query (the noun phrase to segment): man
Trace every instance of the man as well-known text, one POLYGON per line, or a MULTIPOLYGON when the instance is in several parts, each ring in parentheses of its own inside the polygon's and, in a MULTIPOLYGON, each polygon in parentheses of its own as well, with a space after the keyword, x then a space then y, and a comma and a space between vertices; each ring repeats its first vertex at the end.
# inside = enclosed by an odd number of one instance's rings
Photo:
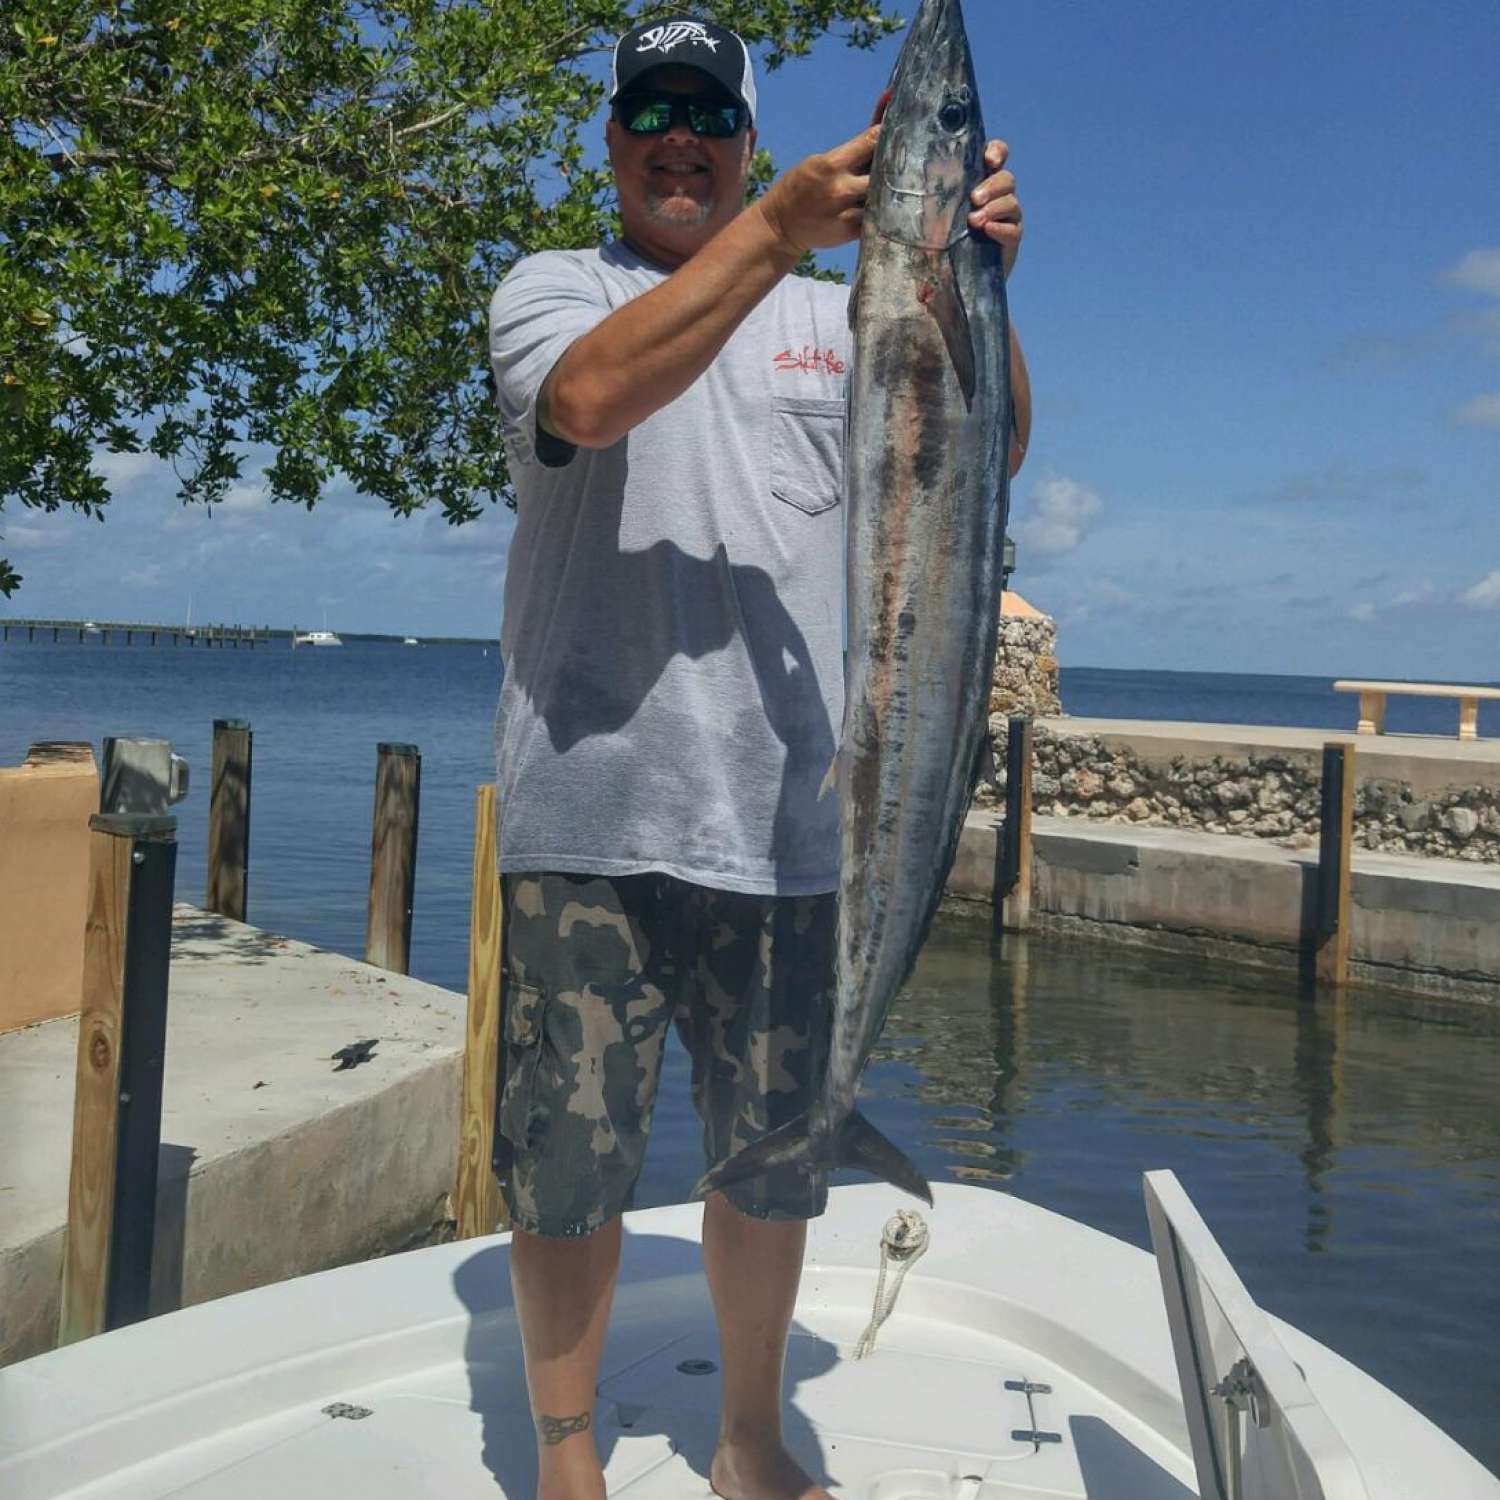
MULTIPOLYGON (((846 289, 788 275, 803 254, 857 238, 877 128, 800 163, 746 208, 756 100, 749 54, 735 34, 682 18, 632 30, 616 46, 606 138, 618 189, 623 239, 597 250, 536 255, 514 268, 491 303, 491 356, 519 511, 507 574, 497 752, 505 906, 507 1015, 495 1156, 515 1228, 511 1266, 538 1442, 541 1500, 603 1500, 604 1484, 590 1423, 626 1208, 642 1161, 667 1027, 675 1021, 692 1057, 694 1094, 710 1166, 806 1108, 820 1077, 828 1030, 838 852, 836 799, 819 797, 842 711, 842 410, 850 347, 846 289)), ((724 1407, 710 1481, 726 1500, 822 1496, 781 1445, 780 1379, 809 1220, 823 1210, 827 1185, 793 1173, 746 1183, 705 1203, 703 1255, 721 1338, 724 1407)), ((969 223, 1016 258, 1022 215, 997 141, 969 223)), ((1029 393, 1016 347, 1018 453, 1029 429, 1029 393)))

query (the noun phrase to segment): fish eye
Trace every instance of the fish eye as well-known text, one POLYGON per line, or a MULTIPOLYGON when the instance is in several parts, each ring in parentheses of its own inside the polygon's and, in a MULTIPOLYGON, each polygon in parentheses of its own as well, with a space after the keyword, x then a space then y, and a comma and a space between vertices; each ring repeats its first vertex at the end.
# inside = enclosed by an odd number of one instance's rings
POLYGON ((969 118, 969 109, 965 103, 955 98, 949 98, 942 106, 939 112, 939 120, 945 130, 955 134, 960 131, 967 125, 969 118))

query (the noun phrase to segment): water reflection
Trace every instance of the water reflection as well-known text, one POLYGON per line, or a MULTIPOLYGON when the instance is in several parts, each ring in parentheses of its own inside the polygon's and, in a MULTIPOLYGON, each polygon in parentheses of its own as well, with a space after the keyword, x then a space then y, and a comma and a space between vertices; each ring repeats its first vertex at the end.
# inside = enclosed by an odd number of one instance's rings
POLYGON ((1331 1211, 1323 1192, 1324 1179, 1335 1163, 1342 1050, 1348 1003, 1347 992, 1321 998, 1304 994, 1298 1002, 1295 1051, 1293 1062, 1293 1085, 1302 1102, 1306 1136, 1300 1155, 1307 1192, 1304 1246, 1310 1254, 1321 1252, 1332 1229, 1331 1211))
POLYGON ((948 919, 941 923, 893 1014, 867 1080, 867 1113, 905 1145, 933 1179, 992 1184, 1143 1246, 1147 1241, 1139 1184, 1141 1171, 1164 1166, 1176 1170, 1256 1297, 1377 1375, 1495 1468, 1500 1468, 1500 1380, 1489 1354, 1500 1331, 1500 1111, 1500 1010, 1354 990, 1338 998, 1300 996, 1296 978, 1056 937, 1009 937, 997 948, 985 922, 948 919))

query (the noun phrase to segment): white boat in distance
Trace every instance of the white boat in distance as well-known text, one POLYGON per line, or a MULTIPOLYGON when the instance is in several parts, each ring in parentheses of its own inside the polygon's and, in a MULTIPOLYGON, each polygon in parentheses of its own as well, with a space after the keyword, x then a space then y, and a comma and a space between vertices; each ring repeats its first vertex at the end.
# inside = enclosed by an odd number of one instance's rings
POLYGON ((343 642, 337 634, 327 629, 293 634, 293 647, 304 646, 342 646, 343 642))
MULTIPOLYGON (((1251 1300, 1173 1176, 1148 1173, 1145 1196, 1156 1256, 989 1188, 940 1184, 928 1220, 890 1217, 901 1201, 883 1184, 834 1189, 827 1215, 813 1224, 787 1361, 786 1440, 802 1465, 843 1500, 1498 1500, 1500 1483, 1421 1414, 1327 1348, 1261 1311, 1251 1300)), ((8 1500, 300 1500, 353 1494, 364 1500, 530 1500, 535 1492, 534 1440, 510 1290, 508 1234, 398 1255, 226 1297, 0 1369, 0 1493, 8 1500)), ((719 1349, 700 1261, 698 1204, 628 1214, 624 1257, 593 1419, 610 1495, 643 1500, 705 1500, 717 1429, 719 1349)))
POLYGON ((408 636, 403 640, 403 644, 407 646, 417 646, 421 644, 418 638, 408 636))

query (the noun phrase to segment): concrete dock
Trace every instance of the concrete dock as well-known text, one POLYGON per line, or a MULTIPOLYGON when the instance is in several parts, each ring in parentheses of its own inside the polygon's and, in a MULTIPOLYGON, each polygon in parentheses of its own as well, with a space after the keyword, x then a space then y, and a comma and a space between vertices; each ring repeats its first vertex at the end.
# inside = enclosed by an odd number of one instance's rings
MULTIPOLYGON (((442 1235, 456 1164, 466 997, 181 905, 175 910, 152 1305, 158 1311, 419 1244, 442 1235), (338 1072, 332 1054, 353 1041, 379 1039, 368 1061, 338 1072)), ((0 1366, 54 1346, 68 1195, 78 1021, 75 1015, 0 1034, 0 1366)))

